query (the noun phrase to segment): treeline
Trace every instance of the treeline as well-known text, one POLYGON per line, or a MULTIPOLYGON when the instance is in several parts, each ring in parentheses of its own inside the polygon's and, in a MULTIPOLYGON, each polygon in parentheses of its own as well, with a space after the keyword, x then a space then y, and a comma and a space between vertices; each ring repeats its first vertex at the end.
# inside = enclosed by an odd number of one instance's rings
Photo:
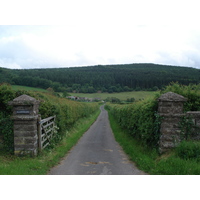
POLYGON ((123 65, 103 65, 83 67, 61 68, 39 69, 29 69, 15 70, 0 68, 0 82, 6 82, 12 84, 21 85, 44 88, 44 89, 51 88, 55 90, 53 91, 70 92, 93 93, 98 91, 111 93, 114 92, 119 92, 136 90, 149 90, 154 91, 163 87, 167 85, 171 82, 179 81, 179 83, 187 85, 191 83, 198 84, 200 80, 200 70, 195 68, 183 67, 172 66, 153 64, 127 64, 123 65))

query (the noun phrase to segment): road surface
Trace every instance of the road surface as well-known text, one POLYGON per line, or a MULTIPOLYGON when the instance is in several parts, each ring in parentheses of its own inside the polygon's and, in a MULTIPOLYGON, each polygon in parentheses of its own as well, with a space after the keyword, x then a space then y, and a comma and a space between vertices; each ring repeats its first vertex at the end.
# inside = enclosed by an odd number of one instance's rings
POLYGON ((81 138, 78 142, 61 162, 58 166, 52 168, 48 174, 51 175, 144 175, 145 173, 137 169, 134 163, 130 161, 127 156, 119 145, 115 140, 109 123, 107 111, 104 108, 104 106, 101 106, 101 113, 95 122, 85 134, 81 138))

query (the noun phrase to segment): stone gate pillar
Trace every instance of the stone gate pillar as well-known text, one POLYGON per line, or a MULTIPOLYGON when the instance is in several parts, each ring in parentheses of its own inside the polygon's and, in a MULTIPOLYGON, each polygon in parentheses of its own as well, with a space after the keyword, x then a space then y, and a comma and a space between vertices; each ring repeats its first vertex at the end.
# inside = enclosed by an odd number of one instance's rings
POLYGON ((159 142, 159 149, 160 153, 163 153, 176 146, 180 141, 180 129, 179 124, 181 117, 185 115, 183 112, 183 105, 185 101, 188 101, 182 96, 172 92, 169 92, 162 95, 158 99, 158 112, 162 119, 160 130, 161 134, 159 142))
POLYGON ((13 100, 8 104, 13 106, 13 114, 12 118, 14 121, 14 154, 17 155, 27 155, 25 154, 33 155, 37 155, 38 143, 37 129, 38 111, 39 105, 39 101, 27 95, 21 95, 13 100))

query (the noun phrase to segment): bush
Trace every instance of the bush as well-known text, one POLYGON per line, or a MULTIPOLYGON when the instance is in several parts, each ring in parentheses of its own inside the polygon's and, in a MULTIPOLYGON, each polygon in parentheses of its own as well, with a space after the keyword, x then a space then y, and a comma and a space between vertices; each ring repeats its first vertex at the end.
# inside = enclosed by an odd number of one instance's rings
MULTIPOLYGON (((160 96, 159 95, 151 99, 133 103, 125 105, 115 105, 109 104, 109 108, 111 112, 115 118, 122 128, 128 131, 132 136, 140 141, 145 145, 149 147, 153 147, 157 148, 160 135, 160 131, 161 118, 157 112, 157 103, 156 99, 160 96)), ((172 83, 167 86, 162 90, 161 94, 163 94, 170 91, 181 95, 187 98, 187 102, 185 102, 184 107, 184 111, 200 111, 200 84, 198 85, 191 84, 187 86, 185 85, 181 85, 178 83, 172 83)), ((184 136, 184 139, 189 139, 189 137, 192 133, 191 132, 192 122, 188 119, 182 119, 180 126, 181 126, 181 136, 184 136)))
POLYGON ((4 84, 0 85, 0 111, 3 111, 9 114, 11 113, 11 106, 8 106, 8 101, 10 101, 15 98, 15 93, 12 89, 11 91, 11 86, 8 84, 4 84))
POLYGON ((195 160, 199 162, 200 160, 200 142, 198 141, 182 141, 175 150, 176 155, 182 159, 187 160, 191 159, 195 160))
POLYGON ((161 121, 159 116, 157 113, 157 104, 156 97, 153 99, 151 99, 144 101, 137 102, 132 104, 122 105, 117 105, 109 104, 107 108, 111 110, 111 113, 117 121, 121 127, 122 128, 128 131, 128 133, 148 147, 157 148, 158 146, 158 142, 160 134, 160 121, 161 121))
POLYGON ((197 84, 183 85, 182 85, 177 82, 176 83, 172 82, 170 85, 166 86, 164 90, 163 89, 161 93, 163 94, 167 92, 173 92, 183 96, 186 98, 187 98, 187 102, 184 103, 184 111, 200 111, 200 84, 196 85, 197 84))
POLYGON ((8 101, 11 101, 15 96, 15 94, 13 90, 12 92, 10 85, 6 84, 2 84, 1 86, 0 84, 0 135, 3 139, 3 149, 4 151, 9 153, 13 153, 14 145, 13 126, 12 119, 11 121, 10 117, 12 113, 12 109, 11 106, 8 106, 8 101))
POLYGON ((65 98, 61 98, 57 97, 52 94, 48 93, 36 92, 23 91, 21 90, 17 91, 13 91, 10 85, 4 84, 0 86, 0 136, 4 135, 3 136, 4 148, 8 152, 13 152, 14 141, 13 138, 13 126, 12 121, 10 117, 12 113, 12 107, 8 106, 8 102, 21 95, 26 94, 35 98, 41 101, 40 104, 39 111, 42 119, 52 116, 56 115, 56 125, 58 126, 59 130, 56 138, 61 138, 66 135, 66 131, 70 129, 75 123, 75 122, 81 118, 87 117, 99 109, 99 103, 89 103, 77 102, 69 100, 65 98))
POLYGON ((12 154, 14 150, 14 142, 13 127, 13 123, 11 119, 10 121, 10 117, 7 113, 0 111, 0 136, 4 137, 3 138, 3 151, 9 153, 11 153, 12 154))

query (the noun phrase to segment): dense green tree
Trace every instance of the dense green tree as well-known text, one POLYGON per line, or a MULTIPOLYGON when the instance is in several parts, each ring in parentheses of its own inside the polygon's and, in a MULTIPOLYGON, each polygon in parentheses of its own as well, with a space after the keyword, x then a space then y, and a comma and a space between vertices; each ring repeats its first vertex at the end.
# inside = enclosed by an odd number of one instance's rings
POLYGON ((142 63, 140 64, 112 65, 103 65, 83 67, 61 68, 31 69, 15 70, 0 68, 0 83, 6 82, 12 84, 31 86, 36 87, 40 87, 46 89, 50 87, 57 91, 71 91, 75 90, 78 92, 95 92, 100 90, 103 92, 118 92, 136 90, 155 90, 160 89, 172 82, 178 81, 179 83, 187 85, 191 83, 198 84, 200 81, 200 70, 193 68, 162 65, 142 63))

